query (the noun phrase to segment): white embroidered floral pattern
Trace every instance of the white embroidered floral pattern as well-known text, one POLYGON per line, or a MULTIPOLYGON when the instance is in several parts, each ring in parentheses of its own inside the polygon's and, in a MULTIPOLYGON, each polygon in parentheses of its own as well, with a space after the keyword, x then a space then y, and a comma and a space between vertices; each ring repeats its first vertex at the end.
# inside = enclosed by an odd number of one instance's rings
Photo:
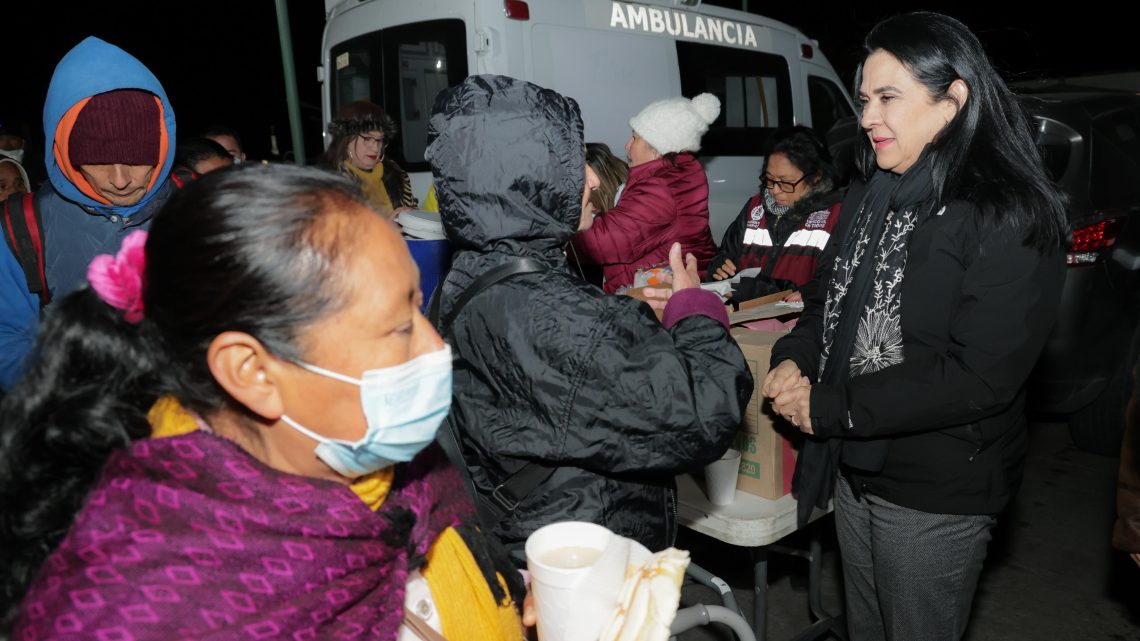
POLYGON ((887 226, 880 244, 876 261, 875 284, 872 297, 865 310, 858 326, 850 363, 852 376, 875 372, 903 362, 903 351, 900 316, 903 278, 906 261, 907 241, 914 228, 916 216, 914 212, 905 212, 897 216, 888 215, 887 226))
MULTIPOLYGON (((850 359, 850 372, 852 376, 871 373, 903 362, 903 345, 901 329, 901 312, 902 285, 906 262, 907 242, 918 218, 915 211, 888 214, 885 229, 875 252, 874 287, 871 298, 861 314, 850 359)), ((826 299, 824 322, 824 346, 820 368, 821 376, 826 366, 832 341, 838 328, 841 304, 870 243, 870 231, 864 228, 856 244, 851 260, 837 261, 835 277, 826 299)))
MULTIPOLYGON (((852 281, 870 240, 869 233, 864 226, 862 233, 856 243, 851 259, 837 260, 834 276, 828 290, 825 303, 823 337, 823 350, 819 367, 820 379, 825 370, 834 336, 838 328, 841 303, 852 281)), ((857 221, 862 223, 866 207, 860 209, 857 215, 857 221)))

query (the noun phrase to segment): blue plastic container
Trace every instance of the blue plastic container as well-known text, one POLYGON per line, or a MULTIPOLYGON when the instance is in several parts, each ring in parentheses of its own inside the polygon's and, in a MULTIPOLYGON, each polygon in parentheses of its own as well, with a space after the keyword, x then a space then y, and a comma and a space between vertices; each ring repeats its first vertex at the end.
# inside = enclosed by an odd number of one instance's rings
POLYGON ((411 254, 418 266, 420 273, 420 284, 423 295, 423 303, 420 310, 426 312, 428 303, 435 289, 443 279, 449 269, 451 258, 450 243, 446 240, 428 240, 406 239, 411 254))

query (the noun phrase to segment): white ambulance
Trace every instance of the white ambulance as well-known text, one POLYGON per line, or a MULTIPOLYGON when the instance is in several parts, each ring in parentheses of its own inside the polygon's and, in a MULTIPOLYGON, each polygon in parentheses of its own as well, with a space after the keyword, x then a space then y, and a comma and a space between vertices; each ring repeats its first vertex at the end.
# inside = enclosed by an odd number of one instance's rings
POLYGON ((322 48, 323 115, 326 125, 340 105, 363 98, 383 105, 402 130, 391 151, 411 176, 414 193, 422 200, 430 185, 430 170, 424 159, 428 122, 436 94, 474 74, 500 74, 524 79, 574 98, 582 108, 587 142, 606 142, 620 158, 629 133, 628 119, 654 99, 711 92, 722 100, 722 114, 703 139, 700 157, 710 181, 711 230, 717 242, 749 196, 756 193, 765 139, 777 127, 802 123, 825 135, 836 120, 854 114, 852 100, 815 42, 788 25, 753 14, 701 4, 696 0, 326 0, 327 19, 322 48))

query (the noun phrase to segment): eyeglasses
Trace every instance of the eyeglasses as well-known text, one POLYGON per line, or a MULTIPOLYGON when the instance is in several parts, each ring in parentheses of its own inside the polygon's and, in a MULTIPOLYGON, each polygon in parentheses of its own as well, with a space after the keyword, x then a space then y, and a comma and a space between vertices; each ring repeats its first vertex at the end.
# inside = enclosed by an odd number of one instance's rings
POLYGON ((358 136, 362 142, 368 143, 375 144, 381 147, 385 146, 384 145, 385 139, 383 135, 374 137, 368 135, 362 134, 358 136))
POLYGON ((793 182, 775 180, 763 175, 759 177, 761 182, 767 190, 771 191, 778 186, 780 190, 785 193, 792 193, 796 190, 797 186, 808 177, 804 174, 801 178, 793 182))

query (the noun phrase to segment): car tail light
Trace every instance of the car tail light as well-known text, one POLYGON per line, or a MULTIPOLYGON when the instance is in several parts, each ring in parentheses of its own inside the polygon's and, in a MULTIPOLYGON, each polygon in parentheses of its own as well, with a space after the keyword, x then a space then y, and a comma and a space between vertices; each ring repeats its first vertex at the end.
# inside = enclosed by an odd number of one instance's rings
POLYGON ((1076 265, 1086 265, 1098 262, 1105 251, 1113 246, 1122 227, 1122 219, 1116 218, 1112 218, 1075 228, 1072 233, 1072 241, 1067 256, 1067 264, 1071 266, 1076 265))
POLYGON ((522 0, 504 0, 504 8, 506 17, 517 20, 529 20, 530 16, 528 3, 522 0))

